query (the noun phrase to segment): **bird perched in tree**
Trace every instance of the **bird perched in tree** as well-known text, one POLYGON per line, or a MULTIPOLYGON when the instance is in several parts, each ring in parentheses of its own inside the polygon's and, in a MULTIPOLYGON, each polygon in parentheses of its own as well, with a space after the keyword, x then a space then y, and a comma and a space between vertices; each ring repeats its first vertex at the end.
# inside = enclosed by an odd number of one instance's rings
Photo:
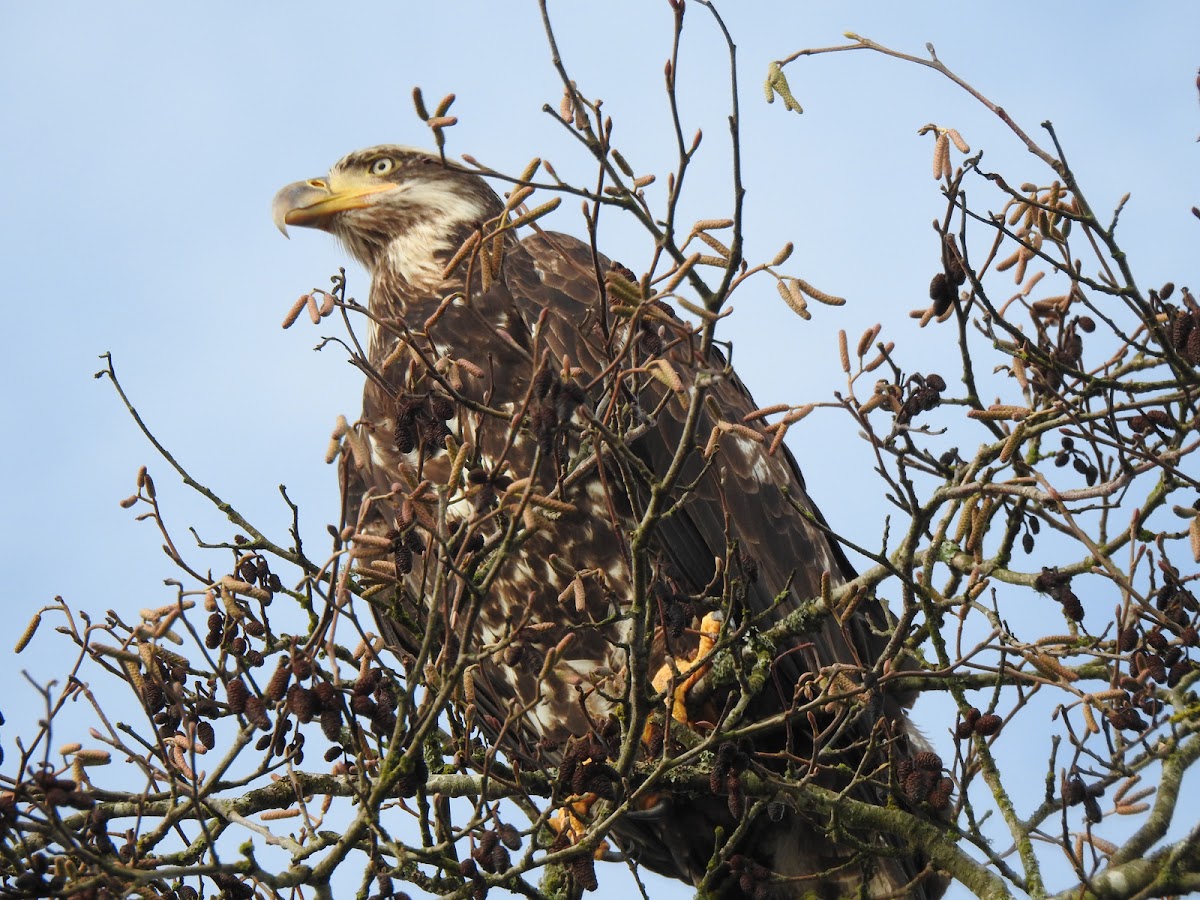
MULTIPOLYGON (((432 672, 461 673, 465 689, 455 727, 486 735, 517 768, 558 769, 559 798, 575 798, 558 825, 561 847, 588 825, 591 798, 624 803, 648 760, 667 758, 710 736, 710 784, 662 784, 633 798, 609 836, 626 855, 652 870, 732 897, 938 896, 944 883, 909 842, 815 813, 782 783, 803 780, 879 806, 894 794, 902 806, 943 805, 949 793, 938 762, 909 730, 903 708, 910 699, 887 692, 883 653, 890 637, 887 610, 871 596, 836 612, 821 601, 855 575, 810 499, 792 453, 765 438, 753 400, 719 351, 633 273, 568 235, 539 231, 519 240, 521 192, 507 204, 477 175, 422 150, 387 145, 350 153, 325 176, 290 184, 274 198, 275 223, 319 228, 333 234, 372 275, 363 413, 348 436, 343 468, 350 523, 390 555, 358 561, 362 582, 385 585, 370 596, 379 627, 414 679, 432 672), (742 775, 780 789, 752 812, 742 775), (708 665, 722 649, 728 662, 723 680, 708 665)), ((590 862, 572 870, 584 887, 593 887, 590 862)))

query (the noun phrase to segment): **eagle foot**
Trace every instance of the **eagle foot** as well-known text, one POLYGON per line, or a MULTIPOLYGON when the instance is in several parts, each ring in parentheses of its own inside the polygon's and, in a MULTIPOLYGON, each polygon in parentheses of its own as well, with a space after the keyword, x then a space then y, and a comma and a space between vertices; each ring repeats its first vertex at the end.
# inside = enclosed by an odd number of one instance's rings
MULTIPOLYGON (((568 801, 551 815, 548 823, 557 836, 551 846, 552 851, 577 843, 586 836, 588 826, 585 820, 595 802, 599 799, 599 794, 588 792, 568 801)), ((611 845, 606 841, 601 841, 596 847, 593 853, 594 860, 609 861, 612 857, 611 845)))
POLYGON ((625 814, 625 818, 636 821, 658 821, 666 818, 673 806, 668 795, 656 793, 652 793, 643 797, 638 803, 636 808, 625 814))
MULTIPOLYGON (((664 664, 652 677, 652 687, 656 692, 665 693, 678 674, 683 676, 671 693, 671 715, 675 720, 690 727, 692 723, 687 708, 688 693, 710 669, 712 665, 705 659, 715 645, 725 616, 718 610, 705 615, 700 625, 700 639, 695 655, 681 667, 678 662, 664 664)), ((643 743, 649 746, 654 742, 654 723, 648 723, 643 735, 643 743)))

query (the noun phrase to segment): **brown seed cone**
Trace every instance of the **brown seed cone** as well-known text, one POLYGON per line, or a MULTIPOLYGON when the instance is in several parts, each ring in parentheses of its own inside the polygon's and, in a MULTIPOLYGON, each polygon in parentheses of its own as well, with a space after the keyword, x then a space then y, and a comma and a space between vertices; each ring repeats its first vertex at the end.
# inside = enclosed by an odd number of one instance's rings
POLYGON ((499 873, 507 871, 511 865, 511 860, 509 852, 503 845, 498 844, 492 851, 490 860, 491 864, 490 872, 499 873))
POLYGON ((312 690, 322 710, 337 707, 337 691, 331 683, 323 681, 318 681, 312 686, 312 690))
POLYGON ((429 770, 423 758, 418 757, 412 771, 404 774, 399 778, 396 784, 397 793, 404 798, 410 798, 416 796, 418 790, 424 786, 428 780, 429 770))
POLYGON ((942 769, 942 762, 939 756, 935 753, 931 751, 924 751, 914 756, 912 763, 915 769, 921 769, 939 773, 942 769))
POLYGON ((312 674, 312 662, 307 655, 302 653, 296 655, 293 659, 291 665, 293 673, 297 679, 303 680, 309 678, 312 674))
POLYGON ((1067 805, 1076 805, 1084 800, 1087 795, 1087 787, 1079 776, 1073 776, 1067 782, 1065 798, 1067 805))
POLYGON ((993 714, 989 714, 980 717, 975 724, 974 728, 977 733, 983 736, 990 736, 996 734, 1001 728, 1003 721, 1000 716, 993 714))
POLYGON ((505 822, 498 827, 498 832, 503 843, 509 850, 516 851, 520 849, 521 843, 520 833, 515 827, 505 822))
POLYGON ((1166 681, 1167 685, 1172 688, 1176 687, 1182 679, 1193 672, 1196 667, 1196 663, 1189 660, 1179 660, 1169 671, 1166 681))
POLYGON ((568 861, 567 868, 576 883, 585 891, 593 891, 597 889, 598 883, 595 872, 594 861, 590 855, 582 854, 568 861))
POLYGON ((941 779, 931 792, 928 801, 933 810, 942 811, 948 808, 953 790, 953 780, 947 777, 941 779))
POLYGON ((1200 364, 1200 328, 1193 327, 1188 334, 1185 346, 1182 355, 1186 361, 1193 365, 1200 364))
POLYGON ((372 693, 378 684, 382 677, 382 670, 377 668, 371 668, 364 671, 356 681, 353 690, 354 694, 359 695, 368 695, 372 693))
POLYGON ((277 702, 282 699, 287 691, 291 676, 291 669, 286 659, 280 662, 268 683, 264 693, 271 700, 277 702))
POLYGON ((718 760, 714 765, 710 773, 710 790, 713 794, 718 795, 725 792, 725 787, 729 773, 729 768, 728 764, 718 760))
POLYGON ((503 850, 499 843, 499 835, 493 831, 485 831, 480 837, 477 845, 470 854, 484 871, 494 874, 502 870, 495 865, 500 860, 497 854, 497 850, 503 850))
POLYGON ((909 800, 913 802, 920 802, 926 800, 939 779, 934 772, 926 769, 916 769, 904 781, 904 791, 909 800))
POLYGON ((657 723, 651 723, 647 729, 647 736, 646 740, 648 755, 653 758, 660 757, 664 749, 665 731, 661 725, 657 723))
POLYGON ((256 637, 262 637, 266 630, 264 625, 256 620, 247 618, 243 623, 243 627, 246 633, 256 637))
POLYGON ((271 722, 262 699, 256 695, 250 695, 247 699, 245 705, 245 713, 250 723, 261 730, 268 731, 271 727, 271 722))
POLYGON ((341 733, 342 719, 341 710, 335 706, 322 708, 320 718, 321 730, 325 737, 332 742, 340 741, 341 733))
POLYGON ((227 690, 227 702, 231 711, 236 714, 240 714, 245 711, 247 700, 249 696, 249 692, 244 683, 240 679, 236 679, 228 683, 227 690))
POLYGON ((739 777, 735 774, 730 774, 726 781, 726 788, 728 792, 728 808, 731 815, 734 819, 740 821, 745 815, 745 797, 739 777))
POLYGON ((314 694, 309 690, 298 684, 293 684, 288 691, 288 709, 302 723, 307 723, 311 721, 318 705, 314 694))
POLYGON ((1160 651, 1165 650, 1169 642, 1167 638, 1160 630, 1156 628, 1145 635, 1146 644, 1156 650, 1160 651))
POLYGON ((950 308, 956 296, 956 290, 951 280, 947 278, 945 273, 939 272, 933 277, 929 289, 929 294, 933 302, 933 309, 936 316, 944 315, 950 308))
POLYGON ((162 710, 166 704, 166 696, 162 686, 155 682, 151 681, 147 681, 143 683, 141 694, 143 703, 148 710, 153 713, 162 710))

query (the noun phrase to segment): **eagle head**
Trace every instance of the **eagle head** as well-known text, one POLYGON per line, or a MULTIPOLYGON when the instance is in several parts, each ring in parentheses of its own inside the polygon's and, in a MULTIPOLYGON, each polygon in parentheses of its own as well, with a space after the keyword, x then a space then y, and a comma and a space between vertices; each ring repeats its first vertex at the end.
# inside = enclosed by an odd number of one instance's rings
POLYGON ((482 179, 424 150, 397 145, 381 145, 349 153, 334 165, 327 176, 294 182, 281 189, 273 200, 273 219, 286 237, 288 225, 314 227, 334 234, 359 263, 376 275, 389 268, 409 282, 424 281, 439 272, 438 254, 455 249, 463 236, 482 221, 498 214, 503 205, 482 179))

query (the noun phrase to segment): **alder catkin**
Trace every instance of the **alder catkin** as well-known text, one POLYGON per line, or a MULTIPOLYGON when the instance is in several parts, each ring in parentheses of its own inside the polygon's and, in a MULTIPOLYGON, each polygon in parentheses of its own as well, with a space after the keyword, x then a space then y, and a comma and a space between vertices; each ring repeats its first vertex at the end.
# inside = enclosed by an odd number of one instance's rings
POLYGON ((19 638, 14 649, 14 653, 21 653, 33 638, 41 622, 41 613, 39 612, 32 618, 24 631, 19 638))
POLYGON ((296 320, 300 314, 305 308, 311 298, 307 293, 298 299, 289 310, 282 323, 282 327, 285 329, 289 328, 296 320))
POLYGON ((949 153, 949 139, 945 133, 941 133, 936 140, 933 158, 933 176, 935 180, 940 180, 944 173, 948 175, 950 170, 949 153))

